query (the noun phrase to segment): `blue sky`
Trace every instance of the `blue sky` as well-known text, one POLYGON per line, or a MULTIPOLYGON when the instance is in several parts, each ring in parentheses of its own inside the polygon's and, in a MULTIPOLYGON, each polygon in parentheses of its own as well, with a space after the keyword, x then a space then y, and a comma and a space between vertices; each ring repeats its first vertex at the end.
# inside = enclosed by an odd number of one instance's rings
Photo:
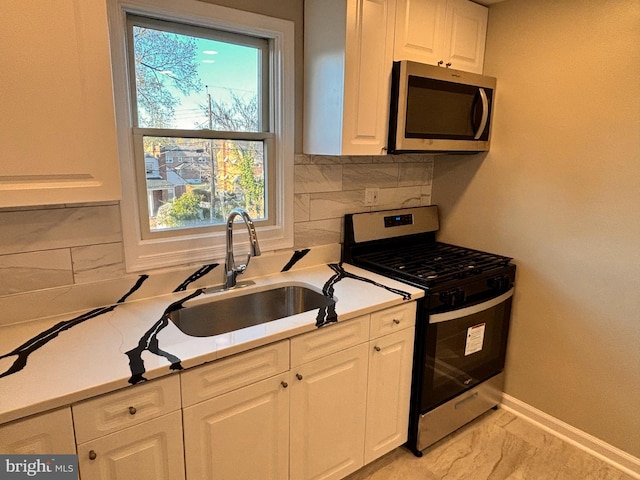
MULTIPOLYGON (((197 39, 199 71, 203 86, 208 84, 208 90, 214 100, 229 102, 229 92, 232 88, 239 96, 248 99, 257 94, 258 58, 258 52, 255 48, 203 39, 197 39)), ((181 106, 176 107, 176 128, 194 129, 194 123, 206 121, 206 117, 198 106, 200 104, 206 105, 207 101, 206 91, 185 97, 177 91, 170 89, 181 101, 181 106)))

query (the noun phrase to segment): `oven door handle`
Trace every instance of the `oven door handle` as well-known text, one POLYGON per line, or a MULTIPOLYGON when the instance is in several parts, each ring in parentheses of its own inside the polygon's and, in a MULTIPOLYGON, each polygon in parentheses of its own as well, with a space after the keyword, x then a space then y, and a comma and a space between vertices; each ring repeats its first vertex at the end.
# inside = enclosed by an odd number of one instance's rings
POLYGON ((433 324, 460 318, 487 310, 496 306, 513 296, 514 288, 511 288, 510 290, 499 296, 485 302, 460 309, 429 315, 429 323, 433 324))

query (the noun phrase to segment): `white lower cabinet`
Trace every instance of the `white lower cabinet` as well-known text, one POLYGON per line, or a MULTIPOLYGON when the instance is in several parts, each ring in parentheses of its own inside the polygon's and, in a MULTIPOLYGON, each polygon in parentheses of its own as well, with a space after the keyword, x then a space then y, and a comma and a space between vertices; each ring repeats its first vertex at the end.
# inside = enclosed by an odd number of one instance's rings
POLYGON ((72 406, 76 436, 80 478, 84 480, 184 480, 184 460, 179 375, 171 375, 166 377, 81 402, 72 406))
POLYGON ((288 478, 289 462, 289 373, 287 372, 222 395, 186 408, 183 412, 186 467, 187 479, 205 479, 228 480, 239 479, 284 480, 288 478))
POLYGON ((319 359, 292 369, 293 376, 291 394, 291 480, 320 480, 339 479, 360 468, 363 464, 368 359, 367 344, 365 343, 319 359))
POLYGON ((119 479, 154 480, 184 480, 184 469, 181 414, 179 410, 169 414, 85 443, 78 445, 79 470, 82 480, 110 480, 119 479))
POLYGON ((414 328, 406 328, 397 332, 372 340, 369 344, 369 363, 365 446, 364 463, 369 463, 407 441, 408 428, 410 393, 414 340, 414 328))
POLYGON ((416 304, 412 302, 372 313, 209 363, 180 373, 87 400, 66 408, 0 426, 0 452, 9 453, 78 453, 80 480, 289 480, 339 480, 406 441, 407 431, 416 304))
POLYGON ((5 454, 76 454, 71 410, 67 407, 13 422, 0 426, 0 453, 5 454))

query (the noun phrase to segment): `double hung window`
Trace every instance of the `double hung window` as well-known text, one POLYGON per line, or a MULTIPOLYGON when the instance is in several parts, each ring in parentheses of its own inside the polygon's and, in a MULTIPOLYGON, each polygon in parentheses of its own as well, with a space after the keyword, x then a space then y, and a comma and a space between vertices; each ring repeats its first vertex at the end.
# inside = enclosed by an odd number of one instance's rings
POLYGON ((121 0, 111 13, 114 60, 114 82, 123 184, 122 216, 127 267, 130 271, 213 259, 222 254, 223 226, 230 211, 238 207, 246 210, 255 222, 263 248, 291 247, 292 147, 293 117, 292 109, 293 35, 291 22, 193 1, 121 0))

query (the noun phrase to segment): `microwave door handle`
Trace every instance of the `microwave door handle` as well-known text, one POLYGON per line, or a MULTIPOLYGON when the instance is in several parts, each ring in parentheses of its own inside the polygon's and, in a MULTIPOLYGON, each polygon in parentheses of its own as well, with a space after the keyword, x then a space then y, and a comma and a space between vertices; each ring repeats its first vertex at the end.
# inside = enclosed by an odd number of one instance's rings
POLYGON ((482 103, 482 117, 478 128, 475 134, 474 139, 479 140, 486 126, 488 119, 489 110, 488 99, 484 88, 479 88, 479 92, 482 103))

